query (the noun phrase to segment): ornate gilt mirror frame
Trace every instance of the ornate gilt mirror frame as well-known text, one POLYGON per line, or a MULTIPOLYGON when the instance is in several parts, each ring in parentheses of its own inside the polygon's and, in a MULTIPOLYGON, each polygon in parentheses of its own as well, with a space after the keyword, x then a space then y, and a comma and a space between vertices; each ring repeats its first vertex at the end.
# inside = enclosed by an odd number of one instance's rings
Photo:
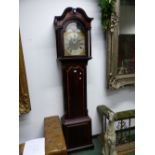
POLYGON ((106 36, 107 56, 107 85, 109 89, 118 89, 125 86, 134 85, 135 81, 135 34, 120 34, 120 15, 121 17, 120 9, 120 5, 125 4, 129 5, 129 7, 135 5, 135 0, 99 0, 99 6, 101 7, 102 21, 102 27, 105 32, 106 36), (130 56, 127 58, 123 58, 122 53, 120 55, 120 50, 130 56), (108 9, 106 8, 111 8, 112 9, 108 9), (122 58, 122 60, 119 59, 122 58))
POLYGON ((19 114, 22 115, 20 114, 25 114, 29 112, 31 110, 30 101, 29 95, 27 82, 26 75, 24 60, 23 52, 22 47, 20 35, 19 36, 19 114))

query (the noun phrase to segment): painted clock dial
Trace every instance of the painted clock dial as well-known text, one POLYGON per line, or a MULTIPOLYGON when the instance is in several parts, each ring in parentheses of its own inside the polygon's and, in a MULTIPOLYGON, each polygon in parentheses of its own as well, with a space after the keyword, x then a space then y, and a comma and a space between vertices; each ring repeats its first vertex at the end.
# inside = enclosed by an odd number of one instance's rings
POLYGON ((76 22, 72 22, 68 24, 65 29, 64 34, 64 56, 82 56, 86 55, 85 46, 85 36, 83 31, 82 30, 82 25, 80 23, 76 22))

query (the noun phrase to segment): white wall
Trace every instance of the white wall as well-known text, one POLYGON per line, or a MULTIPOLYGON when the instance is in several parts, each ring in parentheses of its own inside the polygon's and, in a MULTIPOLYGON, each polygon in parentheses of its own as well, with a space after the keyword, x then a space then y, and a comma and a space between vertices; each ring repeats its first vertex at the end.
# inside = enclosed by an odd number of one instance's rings
POLYGON ((24 55, 29 89, 31 104, 32 109, 30 113, 24 116, 20 117, 19 126, 20 136, 19 134, 20 140, 19 138, 20 143, 33 138, 42 137, 43 135, 43 123, 44 117, 54 115, 58 115, 61 117, 63 114, 63 97, 62 90, 61 71, 60 64, 56 60, 56 52, 55 35, 54 31, 53 22, 54 16, 61 15, 64 9, 69 6, 76 7, 82 7, 86 12, 89 17, 93 17, 94 19, 92 22, 92 55, 93 59, 88 62, 87 71, 87 91, 88 107, 89 115, 92 119, 92 131, 94 135, 100 132, 101 128, 98 117, 96 109, 97 105, 104 104, 108 105, 110 107, 115 111, 124 110, 134 108, 134 103, 135 93, 134 88, 127 88, 116 91, 110 91, 106 89, 106 81, 105 77, 106 67, 106 59, 105 42, 103 37, 103 33, 101 29, 100 17, 100 13, 99 8, 97 4, 97 0, 73 0, 75 1, 67 0, 20 0, 20 28, 24 55))

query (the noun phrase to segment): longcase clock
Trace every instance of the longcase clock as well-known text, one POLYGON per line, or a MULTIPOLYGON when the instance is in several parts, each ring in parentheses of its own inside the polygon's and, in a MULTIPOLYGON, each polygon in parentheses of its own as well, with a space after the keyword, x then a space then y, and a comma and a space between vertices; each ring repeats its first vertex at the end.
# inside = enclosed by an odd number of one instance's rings
POLYGON ((75 8, 67 7, 61 16, 56 16, 54 20, 55 31, 56 35, 57 55, 57 59, 61 62, 63 77, 64 104, 65 113, 62 118, 62 122, 63 130, 67 146, 68 152, 80 149, 85 148, 93 147, 91 136, 91 119, 88 115, 87 104, 87 77, 86 68, 88 60, 91 59, 91 32, 90 34, 91 26, 91 21, 94 19, 88 17, 83 9, 79 8, 73 9, 75 8))

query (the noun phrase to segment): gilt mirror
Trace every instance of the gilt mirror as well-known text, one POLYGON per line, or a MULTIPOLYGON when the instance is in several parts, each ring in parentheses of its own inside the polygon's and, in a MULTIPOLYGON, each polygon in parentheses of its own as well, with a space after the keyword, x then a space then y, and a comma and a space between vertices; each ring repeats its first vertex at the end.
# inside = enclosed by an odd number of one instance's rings
POLYGON ((107 82, 108 88, 113 89, 118 89, 123 87, 128 86, 134 85, 135 81, 135 0, 113 0, 113 11, 110 18, 110 24, 109 28, 107 28, 106 32, 107 50, 108 54, 107 55, 107 82))
POLYGON ((27 113, 31 110, 30 101, 28 89, 26 74, 25 68, 24 59, 23 53, 21 39, 19 34, 19 114, 22 115, 20 114, 25 114, 27 113))

